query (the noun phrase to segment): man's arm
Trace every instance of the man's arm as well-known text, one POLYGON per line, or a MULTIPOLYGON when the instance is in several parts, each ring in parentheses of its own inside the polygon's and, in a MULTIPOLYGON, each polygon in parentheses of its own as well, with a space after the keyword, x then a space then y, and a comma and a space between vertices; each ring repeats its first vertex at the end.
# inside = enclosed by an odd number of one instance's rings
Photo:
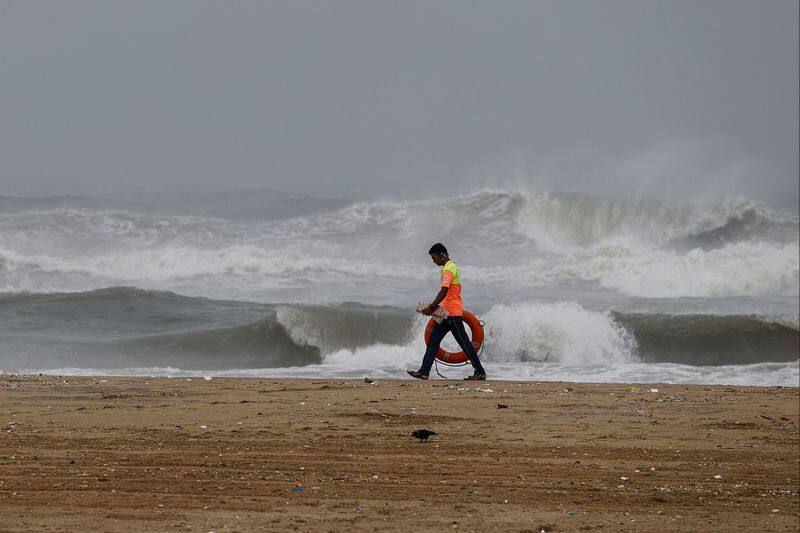
POLYGON ((422 314, 427 315, 431 315, 436 309, 446 296, 450 287, 442 287, 433 302, 424 310, 423 310, 422 314))

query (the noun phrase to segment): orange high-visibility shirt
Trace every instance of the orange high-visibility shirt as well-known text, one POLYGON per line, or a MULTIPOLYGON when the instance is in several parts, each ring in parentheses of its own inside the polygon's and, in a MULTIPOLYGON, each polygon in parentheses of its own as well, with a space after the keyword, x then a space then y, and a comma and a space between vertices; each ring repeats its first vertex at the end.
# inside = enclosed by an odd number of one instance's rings
POLYGON ((441 287, 448 287, 448 292, 444 299, 440 304, 447 312, 449 316, 463 316, 463 306, 461 294, 461 284, 460 273, 456 265, 450 260, 441 268, 441 287))

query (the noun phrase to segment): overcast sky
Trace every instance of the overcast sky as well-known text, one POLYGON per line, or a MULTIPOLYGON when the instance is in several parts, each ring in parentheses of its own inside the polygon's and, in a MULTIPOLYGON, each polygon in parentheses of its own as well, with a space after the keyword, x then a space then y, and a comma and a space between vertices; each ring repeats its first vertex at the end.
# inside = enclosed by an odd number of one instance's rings
POLYGON ((100 192, 269 186, 312 194, 357 197, 441 195, 468 192, 478 187, 523 184, 541 188, 705 198, 742 194, 765 198, 798 196, 798 4, 797 0, 644 1, 404 1, 269 2, 0 0, 0 194, 41 195, 100 192))

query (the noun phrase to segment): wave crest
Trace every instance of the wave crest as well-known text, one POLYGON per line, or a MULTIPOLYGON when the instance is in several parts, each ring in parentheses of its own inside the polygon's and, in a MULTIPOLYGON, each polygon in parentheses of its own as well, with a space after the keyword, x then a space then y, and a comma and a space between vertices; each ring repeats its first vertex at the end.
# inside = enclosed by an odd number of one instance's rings
MULTIPOLYGON (((264 368, 324 364, 357 370, 378 367, 401 369, 409 364, 418 364, 424 351, 424 327, 427 320, 409 310, 350 303, 331 305, 264 305, 212 300, 123 287, 83 293, 15 295, 0 296, 0 318, 8 335, 0 343, 0 366, 7 368, 52 368, 66 366, 125 367, 168 366, 187 369, 264 368)), ((639 315, 589 310, 574 302, 530 302, 513 305, 497 305, 478 315, 487 323, 484 356, 490 364, 555 363, 571 366, 615 365, 637 361, 668 362, 696 365, 739 364, 797 360, 799 355, 797 317, 766 317, 734 315, 639 315)), ((444 344, 447 350, 457 349, 450 335, 444 344)))
MULTIPOLYGON (((468 196, 426 201, 360 203, 335 211, 287 219, 249 222, 182 216, 146 215, 119 211, 63 210, 0 214, 0 290, 83 290, 123 283, 217 297, 246 298, 245 283, 260 291, 260 300, 273 300, 276 291, 308 287, 357 287, 374 274, 376 257, 391 267, 391 279, 421 284, 431 274, 425 249, 434 239, 448 243, 471 284, 504 283, 538 285, 589 282, 630 295, 658 298, 793 295, 798 293, 798 217, 773 213, 761 204, 742 199, 717 205, 670 202, 663 200, 515 190, 485 190, 468 196)), ((346 299, 368 298, 368 294, 356 292, 346 299)))

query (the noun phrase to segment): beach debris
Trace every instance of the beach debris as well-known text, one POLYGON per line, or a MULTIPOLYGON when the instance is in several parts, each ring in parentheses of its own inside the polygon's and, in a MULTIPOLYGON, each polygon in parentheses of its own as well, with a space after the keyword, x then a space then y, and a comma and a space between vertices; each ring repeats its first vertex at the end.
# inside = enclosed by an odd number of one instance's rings
POLYGON ((495 392, 491 389, 476 388, 475 391, 480 392, 488 393, 492 393, 495 392))
POLYGON ((368 377, 365 377, 364 380, 365 383, 370 384, 375 383, 373 382, 375 381, 368 377))
POLYGON ((207 425, 200 425, 200 429, 207 429, 207 425))
POLYGON ((205 376, 202 378, 206 381, 211 381, 213 378, 210 376, 205 376))
POLYGON ((659 391, 660 390, 656 388, 653 388, 649 389, 649 392, 654 393, 658 393, 659 391))
POLYGON ((775 419, 768 416, 764 415, 760 415, 759 414, 760 418, 772 421, 775 421, 773 420, 775 419))
POLYGON ((716 479, 719 480, 724 479, 722 475, 721 475, 718 474, 713 476, 715 480, 716 479))
POLYGON ((420 442, 427 441, 430 436, 437 435, 437 433, 426 429, 418 429, 411 433, 412 437, 419 439, 420 442))
POLYGON ((292 491, 297 492, 301 491, 305 488, 303 486, 299 485, 295 485, 291 487, 291 489, 292 491))
POLYGON ((630 479, 627 477, 622 476, 621 478, 620 476, 620 480, 625 481, 626 481, 630 479))
POLYGON ((506 409, 510 407, 506 404, 497 404, 497 408, 500 409, 506 409))

